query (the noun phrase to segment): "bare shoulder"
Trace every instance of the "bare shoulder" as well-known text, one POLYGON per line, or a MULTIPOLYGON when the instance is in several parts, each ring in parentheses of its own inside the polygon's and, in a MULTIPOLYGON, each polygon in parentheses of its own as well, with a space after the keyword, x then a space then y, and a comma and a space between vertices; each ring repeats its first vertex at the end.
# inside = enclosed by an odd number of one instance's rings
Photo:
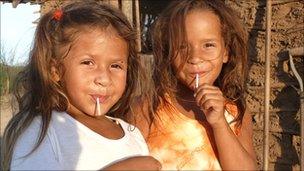
POLYGON ((255 158, 255 154, 253 146, 253 131, 252 116, 249 110, 247 109, 245 112, 242 122, 240 134, 239 133, 238 138, 240 142, 250 155, 254 158, 255 158))

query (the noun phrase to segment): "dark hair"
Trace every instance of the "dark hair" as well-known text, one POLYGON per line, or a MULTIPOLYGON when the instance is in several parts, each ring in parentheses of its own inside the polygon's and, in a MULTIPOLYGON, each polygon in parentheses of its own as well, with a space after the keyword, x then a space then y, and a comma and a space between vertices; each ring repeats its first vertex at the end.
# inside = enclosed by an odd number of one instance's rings
MULTIPOLYGON (((169 104, 166 98, 168 95, 173 98, 176 91, 177 82, 172 65, 173 65, 173 60, 176 56, 182 43, 187 41, 185 30, 185 17, 191 12, 197 10, 205 10, 210 11, 219 17, 221 26, 221 31, 229 57, 229 61, 223 65, 220 75, 217 79, 216 83, 220 88, 227 99, 237 105, 238 109, 238 115, 236 119, 238 125, 240 125, 246 108, 245 97, 245 91, 247 70, 247 34, 234 11, 225 5, 224 1, 218 0, 180 0, 174 1, 161 13, 155 24, 152 34, 152 40, 154 60, 154 64, 153 79, 156 87, 156 91, 152 98, 154 111, 161 104, 169 104)), ((150 113, 150 118, 154 119, 150 113)), ((186 58, 189 55, 185 55, 186 58)))
POLYGON ((129 104, 133 101, 135 90, 138 91, 138 80, 142 78, 140 62, 137 56, 136 45, 136 33, 123 13, 119 10, 108 5, 92 1, 78 1, 66 5, 59 9, 50 11, 41 17, 36 30, 34 42, 30 55, 30 60, 24 71, 20 73, 16 81, 15 94, 17 98, 19 106, 19 111, 8 124, 4 134, 1 163, 4 170, 8 170, 10 165, 13 149, 17 139, 30 124, 35 116, 41 116, 42 120, 42 125, 38 141, 32 152, 40 145, 45 136, 50 122, 52 110, 62 111, 66 111, 69 102, 62 89, 61 85, 52 79, 51 67, 55 65, 62 74, 64 71, 63 64, 63 60, 69 52, 72 43, 82 32, 92 29, 99 29, 103 30, 109 27, 116 30, 119 36, 126 41, 129 50, 127 80, 126 89, 123 95, 115 105, 111 108, 107 114, 116 117, 124 118, 129 110, 129 104))

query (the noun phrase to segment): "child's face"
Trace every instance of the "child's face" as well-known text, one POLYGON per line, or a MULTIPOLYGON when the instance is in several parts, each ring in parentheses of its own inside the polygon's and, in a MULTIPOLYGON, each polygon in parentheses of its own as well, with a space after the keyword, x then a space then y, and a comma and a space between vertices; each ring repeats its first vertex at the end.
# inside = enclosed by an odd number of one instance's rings
POLYGON ((215 14, 211 12, 206 10, 202 11, 197 10, 191 12, 186 16, 185 25, 185 30, 187 35, 189 52, 189 57, 187 61, 183 61, 180 53, 174 61, 174 66, 176 71, 177 77, 182 83, 186 85, 193 90, 195 86, 195 77, 198 73, 199 81, 199 85, 206 83, 212 85, 218 76, 221 70, 223 63, 227 63, 228 58, 223 39, 221 33, 221 27, 219 18, 215 14), (185 64, 182 68, 178 68, 181 64, 185 64))
POLYGON ((100 31, 96 29, 90 32, 82 32, 74 43, 68 55, 64 60, 65 73, 61 79, 64 83, 66 95, 67 95, 70 102, 70 105, 68 109, 68 113, 77 114, 85 114, 95 116, 96 99, 98 96, 100 103, 100 112, 102 115, 106 114, 109 110, 121 97, 124 92, 126 85, 128 58, 128 50, 127 43, 122 39, 117 36, 113 29, 107 29, 104 31, 100 31))

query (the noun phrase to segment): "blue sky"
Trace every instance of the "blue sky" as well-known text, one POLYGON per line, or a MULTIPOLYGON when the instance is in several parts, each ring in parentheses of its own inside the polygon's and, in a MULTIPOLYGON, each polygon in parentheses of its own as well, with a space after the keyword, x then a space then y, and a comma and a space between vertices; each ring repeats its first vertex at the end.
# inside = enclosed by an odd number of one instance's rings
POLYGON ((13 8, 11 3, 4 3, 0 3, 1 11, 1 54, 6 56, 6 62, 9 62, 10 65, 23 65, 27 62, 28 58, 28 54, 30 49, 34 34, 36 26, 37 25, 32 22, 35 21, 40 17, 39 11, 41 6, 37 5, 30 5, 30 3, 24 4, 18 4, 17 8, 13 8))

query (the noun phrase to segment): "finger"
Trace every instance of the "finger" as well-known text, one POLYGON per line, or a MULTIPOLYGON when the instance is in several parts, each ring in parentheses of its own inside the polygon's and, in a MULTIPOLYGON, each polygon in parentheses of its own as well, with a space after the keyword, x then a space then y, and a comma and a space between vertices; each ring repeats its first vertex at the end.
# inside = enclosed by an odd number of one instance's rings
POLYGON ((196 95, 203 91, 203 93, 207 93, 210 92, 210 93, 214 91, 220 91, 221 93, 221 90, 217 87, 206 84, 200 86, 195 90, 194 97, 198 96, 196 95))
POLYGON ((203 84, 201 84, 198 88, 198 89, 202 88, 211 89, 220 89, 216 86, 205 83, 203 84))
POLYGON ((200 89, 196 92, 194 97, 199 99, 203 96, 207 94, 217 94, 222 95, 222 93, 219 89, 215 89, 203 88, 204 89, 200 89))
POLYGON ((219 112, 224 110, 224 104, 222 100, 212 99, 208 99, 210 100, 207 100, 201 105, 204 110, 208 111, 208 113, 212 111, 214 111, 219 112))
POLYGON ((214 89, 204 88, 205 89, 200 89, 197 93, 195 97, 197 102, 199 102, 205 99, 208 99, 208 96, 206 95, 211 94, 217 95, 223 97, 223 96, 222 92, 218 89, 214 89))
POLYGON ((209 93, 205 94, 199 98, 196 99, 197 103, 197 105, 202 106, 203 106, 204 103, 208 100, 216 100, 225 102, 224 101, 224 97, 223 99, 222 93, 218 92, 214 92, 216 93, 209 93))

